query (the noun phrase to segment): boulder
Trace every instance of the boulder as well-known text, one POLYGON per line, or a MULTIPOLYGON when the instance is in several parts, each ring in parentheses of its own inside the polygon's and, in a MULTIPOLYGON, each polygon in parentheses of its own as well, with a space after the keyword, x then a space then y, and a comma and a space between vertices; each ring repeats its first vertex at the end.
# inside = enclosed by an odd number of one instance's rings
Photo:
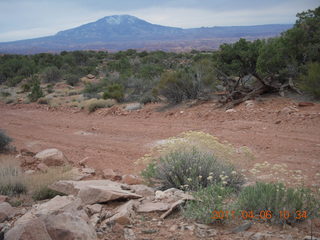
POLYGON ((81 200, 80 199, 73 196, 57 196, 47 202, 40 204, 38 204, 34 205, 32 209, 30 210, 15 222, 15 226, 16 225, 22 224, 29 221, 34 218, 48 215, 53 214, 59 212, 75 212, 79 209, 82 204, 81 200))
POLYGON ((5 202, 1 203, 0 204, 0 223, 1 223, 10 218, 14 215, 15 211, 15 210, 9 203, 5 202))
POLYGON ((35 155, 35 158, 39 160, 42 160, 40 161, 48 166, 60 166, 64 165, 68 163, 67 159, 63 153, 59 150, 54 148, 50 149, 47 149, 40 152, 35 155))
POLYGON ((6 233, 4 239, 7 240, 50 240, 52 239, 49 234, 43 221, 38 218, 35 218, 23 224, 20 224, 16 225, 6 233))
POLYGON ((93 175, 95 174, 95 169, 86 167, 87 168, 83 168, 82 171, 84 174, 93 175))
POLYGON ((84 204, 88 204, 101 203, 110 201, 118 199, 130 199, 141 198, 142 196, 123 189, 130 189, 126 185, 115 182, 108 180, 89 180, 87 181, 59 181, 50 186, 51 189, 61 192, 68 195, 76 195, 82 200, 84 204))
POLYGON ((129 185, 134 185, 141 184, 142 182, 142 180, 138 177, 134 175, 129 174, 127 175, 123 175, 122 178, 122 182, 129 185))
POLYGON ((195 198, 181 190, 173 188, 171 188, 164 191, 156 191, 155 195, 155 199, 158 200, 164 200, 167 202, 174 202, 180 200, 195 200, 195 198))
POLYGON ((120 181, 122 178, 122 176, 121 176, 114 171, 115 170, 109 169, 104 169, 103 172, 103 178, 106 179, 112 180, 115 181, 120 181))
POLYGON ((91 240, 96 240, 97 236, 95 230, 92 225, 83 219, 82 215, 75 212, 60 212, 62 213, 48 215, 44 219, 47 231, 53 240, 72 240, 76 239, 91 240))
POLYGON ((93 215, 101 212, 102 208, 102 205, 98 204, 94 204, 92 205, 88 205, 85 207, 86 209, 89 214, 89 215, 93 215))
POLYGON ((133 104, 128 104, 125 108, 126 111, 131 111, 138 110, 142 108, 142 104, 138 103, 131 103, 133 104))

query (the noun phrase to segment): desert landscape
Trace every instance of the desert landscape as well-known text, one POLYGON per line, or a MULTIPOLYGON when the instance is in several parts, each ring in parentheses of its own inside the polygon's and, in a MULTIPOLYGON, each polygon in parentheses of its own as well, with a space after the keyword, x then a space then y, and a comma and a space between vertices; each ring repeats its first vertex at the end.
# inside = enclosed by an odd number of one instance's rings
POLYGON ((320 50, 319 46, 320 22, 320 7, 299 12, 295 24, 272 24, 245 26, 186 28, 168 27, 151 23, 130 15, 112 15, 50 36, 0 44, 0 240, 150 240, 208 239, 235 240, 320 240, 320 50))

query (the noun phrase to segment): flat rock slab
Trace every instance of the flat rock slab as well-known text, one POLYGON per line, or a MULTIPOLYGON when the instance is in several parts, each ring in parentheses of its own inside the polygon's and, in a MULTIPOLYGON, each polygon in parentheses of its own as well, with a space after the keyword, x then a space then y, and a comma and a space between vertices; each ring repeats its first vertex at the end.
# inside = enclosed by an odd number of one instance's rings
POLYGON ((126 185, 115 182, 107 180, 89 180, 87 181, 59 181, 50 186, 50 188, 56 191, 61 192, 68 195, 73 195, 77 196, 82 200, 84 204, 102 203, 118 199, 132 199, 141 198, 142 196, 123 189, 131 189, 126 185))
POLYGON ((165 211, 169 210, 171 206, 171 204, 159 202, 142 202, 137 208, 137 212, 140 213, 147 213, 152 212, 165 211))

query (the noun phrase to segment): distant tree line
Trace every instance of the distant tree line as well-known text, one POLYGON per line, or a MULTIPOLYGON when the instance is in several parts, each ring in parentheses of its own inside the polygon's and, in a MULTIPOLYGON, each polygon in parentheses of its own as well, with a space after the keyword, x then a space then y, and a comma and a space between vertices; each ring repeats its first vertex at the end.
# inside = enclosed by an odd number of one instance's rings
POLYGON ((283 95, 289 89, 299 92, 304 91, 320 99, 320 6, 318 8, 297 14, 297 20, 293 28, 285 32, 281 36, 265 40, 248 41, 244 39, 232 44, 223 44, 218 51, 212 52, 191 51, 190 53, 175 53, 159 51, 149 52, 139 52, 131 49, 114 53, 110 53, 103 51, 86 51, 62 52, 58 54, 45 53, 33 55, 0 55, 0 83, 10 86, 21 85, 25 91, 39 91, 39 82, 51 84, 62 80, 71 85, 77 85, 80 78, 90 73, 99 77, 100 81, 96 83, 86 84, 84 94, 88 97, 98 97, 97 93, 103 92, 103 98, 114 98, 120 101, 140 101, 144 103, 157 101, 159 96, 165 96, 169 102, 178 103, 187 99, 208 99, 212 93, 217 91, 224 92, 222 103, 232 106, 255 96, 269 92, 278 92, 283 95))

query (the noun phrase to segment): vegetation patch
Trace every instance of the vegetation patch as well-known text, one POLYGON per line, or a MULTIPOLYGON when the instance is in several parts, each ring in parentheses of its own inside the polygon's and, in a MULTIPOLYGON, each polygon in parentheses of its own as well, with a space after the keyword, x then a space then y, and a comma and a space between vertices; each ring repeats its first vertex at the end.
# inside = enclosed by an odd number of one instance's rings
POLYGON ((107 108, 111 107, 116 103, 113 100, 109 99, 91 99, 84 102, 84 108, 90 113, 95 111, 100 108, 107 108))
POLYGON ((8 147, 10 143, 13 140, 10 137, 6 135, 4 131, 0 129, 0 152, 1 152, 5 151, 8 147))

